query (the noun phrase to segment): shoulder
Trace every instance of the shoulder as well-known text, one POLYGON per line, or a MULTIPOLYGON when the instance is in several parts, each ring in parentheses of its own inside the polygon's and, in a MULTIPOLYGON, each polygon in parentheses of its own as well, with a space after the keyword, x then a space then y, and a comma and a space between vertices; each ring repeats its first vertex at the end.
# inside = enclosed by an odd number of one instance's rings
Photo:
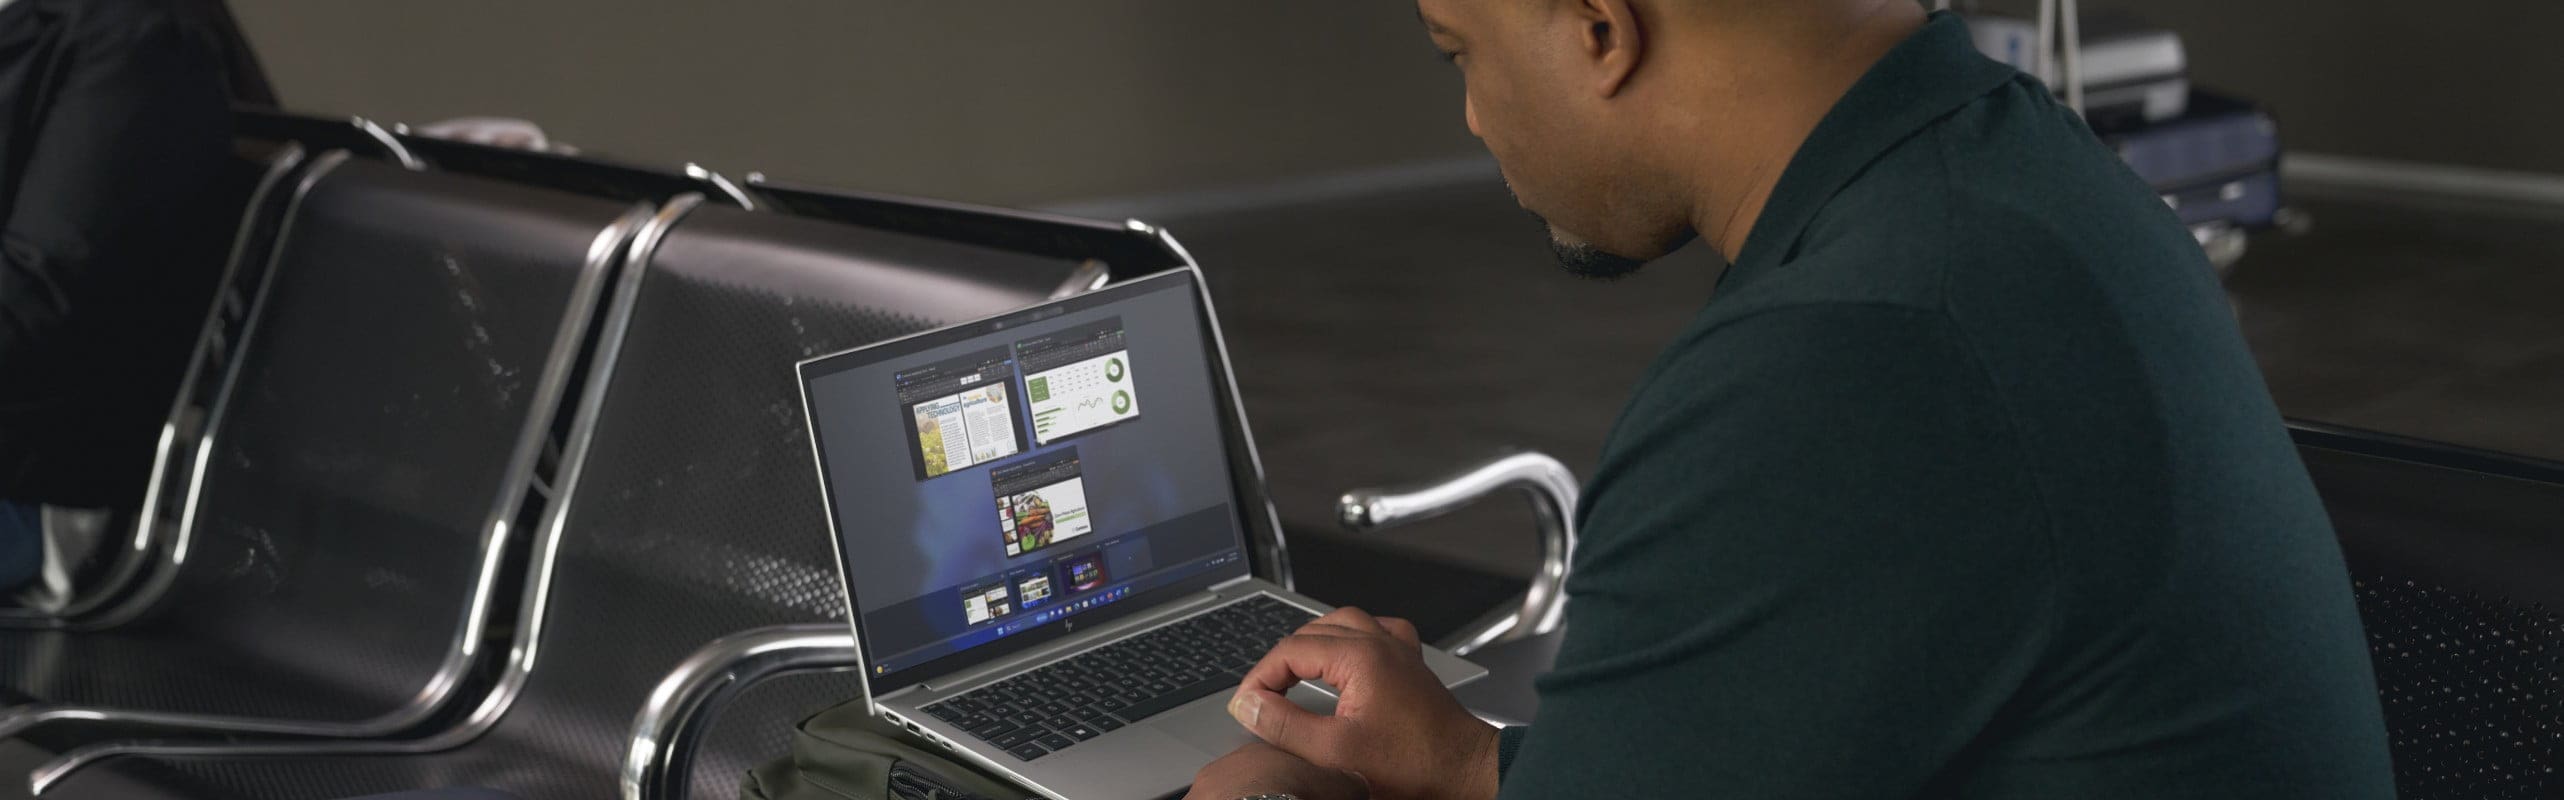
POLYGON ((1670 345, 1639 385, 1613 434, 1604 471, 1671 467, 1695 473, 1687 464, 1700 458, 1732 463, 1742 454, 1790 454, 1794 457, 1859 459, 1870 465, 1899 461, 1885 450, 1912 444, 1931 450, 1922 440, 1996 433, 2000 422, 1988 382, 1964 335, 1944 312, 1907 303, 1864 300, 1827 300, 1708 311, 1670 345))

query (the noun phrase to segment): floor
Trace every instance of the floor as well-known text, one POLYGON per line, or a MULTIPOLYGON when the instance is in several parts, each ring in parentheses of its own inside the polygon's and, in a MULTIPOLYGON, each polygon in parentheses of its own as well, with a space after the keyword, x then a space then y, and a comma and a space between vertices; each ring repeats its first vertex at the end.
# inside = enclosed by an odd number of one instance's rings
MULTIPOLYGON (((1702 253, 1688 251, 1620 283, 1597 283, 1569 277, 1550 265, 1537 228, 1493 182, 1475 181, 1326 201, 1159 217, 1203 263, 1224 322, 1277 505, 1303 557, 1299 573, 1396 607, 1417 602, 1373 582, 1335 579, 1342 562, 1379 545, 1487 576, 1526 576, 1538 559, 1527 510, 1497 502, 1358 544, 1334 527, 1333 500, 1347 488, 1427 480, 1513 446, 1547 451, 1587 475, 1628 387, 1661 345, 1707 299, 1718 267, 1702 253)), ((2258 238, 2229 281, 2238 314, 2283 412, 2295 417, 2564 460, 2564 268, 2564 210, 2479 207, 2293 186, 2309 229, 2258 238)))

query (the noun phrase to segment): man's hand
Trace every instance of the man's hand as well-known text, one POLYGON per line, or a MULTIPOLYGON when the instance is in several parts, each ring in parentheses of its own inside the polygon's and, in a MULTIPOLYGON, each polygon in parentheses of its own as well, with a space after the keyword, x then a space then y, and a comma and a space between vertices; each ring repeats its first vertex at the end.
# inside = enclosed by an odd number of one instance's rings
POLYGON ((1375 797, 1487 800, 1496 796, 1498 732, 1466 710, 1426 667, 1415 627, 1403 619, 1374 617, 1355 608, 1342 608, 1310 623, 1282 641, 1248 673, 1228 709, 1243 725, 1277 748, 1317 766, 1357 773, 1375 797), (1339 690, 1339 702, 1333 716, 1316 715, 1290 702, 1282 694, 1303 680, 1321 680, 1339 690))
POLYGON ((1231 800, 1265 794, 1285 794, 1305 800, 1363 800, 1367 793, 1361 778, 1342 771, 1320 767, 1261 742, 1252 742, 1206 766, 1198 772, 1186 800, 1231 800))

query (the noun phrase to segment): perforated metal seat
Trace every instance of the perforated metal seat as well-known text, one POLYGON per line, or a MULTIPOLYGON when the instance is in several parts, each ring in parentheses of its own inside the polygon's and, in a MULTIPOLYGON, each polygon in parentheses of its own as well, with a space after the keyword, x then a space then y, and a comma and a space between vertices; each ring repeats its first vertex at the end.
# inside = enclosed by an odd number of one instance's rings
POLYGON ((235 108, 233 114, 237 138, 296 144, 314 154, 341 150, 362 157, 387 160, 414 168, 423 166, 387 128, 362 117, 320 117, 260 108, 235 108))
MULTIPOLYGON (((700 643, 734 631, 778 623, 842 620, 844 605, 792 366, 803 357, 1019 307, 1051 296, 1078 264, 818 221, 708 206, 664 213, 639 248, 647 264, 619 280, 591 384, 564 468, 566 515, 542 545, 552 558, 535 660, 520 693, 491 726, 439 742, 443 752, 352 760, 323 755, 155 758, 161 777, 209 797, 345 796, 462 782, 544 798, 611 798, 631 719, 659 677, 700 643)), ((788 679, 756 690, 727 719, 698 784, 708 796, 728 796, 744 766, 781 750, 792 720, 853 696, 853 681, 822 675, 788 679)), ((75 797, 82 774, 62 784, 75 797)))
POLYGON ((154 609, 158 617, 102 631, 16 635, 0 653, 0 682, 48 703, 0 713, 0 730, 53 746, 126 729, 58 731, 61 722, 364 736, 405 730, 427 717, 484 660, 478 619, 502 578, 509 526, 516 525, 613 255, 649 209, 472 179, 407 171, 391 164, 331 154, 316 162, 298 190, 236 360, 224 376, 199 457, 191 464, 186 522, 174 535, 170 565, 104 621, 113 625, 154 609))
MULTIPOLYGON (((130 516, 121 515, 85 563, 74 566, 72 591, 60 606, 44 609, 0 608, 0 628, 82 628, 90 616, 112 609, 144 575, 154 556, 166 548, 165 533, 176 526, 176 500, 183 492, 183 470, 169 469, 192 453, 224 365, 228 363, 257 284, 262 276, 306 158, 306 150, 295 144, 240 139, 224 168, 215 194, 208 202, 235 213, 237 222, 224 262, 206 284, 208 309, 162 425, 155 461, 141 507, 130 516)), ((0 686, 0 705, 26 700, 0 686)), ((0 636, 0 647, 11 640, 0 636)))
POLYGON ((503 180, 625 202, 665 203, 683 194, 702 193, 715 202, 746 208, 754 205, 747 195, 728 179, 690 163, 684 171, 663 170, 588 156, 492 146, 412 134, 396 134, 394 138, 418 159, 435 169, 503 180))
POLYGON ((2564 467, 2360 432, 2302 426, 2296 432, 2301 454, 2332 516, 2351 569, 2385 712, 2400 796, 2407 800, 2545 798, 2564 796, 2564 467))

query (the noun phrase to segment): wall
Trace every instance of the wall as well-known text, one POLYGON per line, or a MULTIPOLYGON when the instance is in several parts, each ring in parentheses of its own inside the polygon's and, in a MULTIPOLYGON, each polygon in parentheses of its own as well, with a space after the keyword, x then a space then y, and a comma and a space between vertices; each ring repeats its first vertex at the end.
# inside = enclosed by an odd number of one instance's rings
MULTIPOLYGON (((2086 14, 2118 10, 2183 33, 2197 81, 2265 101, 2280 119, 2284 141, 2295 150, 2371 158, 2453 164, 2504 170, 2564 173, 2564 50, 2555 40, 2564 27, 2564 4, 2550 0, 2481 0, 2428 4, 2357 0, 2088 0, 2086 14)), ((2007 11, 2031 9, 2031 3, 2005 0, 1984 5, 2007 11)))
MULTIPOLYGON (((231 0, 290 106, 410 122, 470 114, 523 115, 594 151, 659 162, 699 161, 734 175, 758 169, 780 177, 880 190, 1018 204, 1252 183, 1478 153, 1461 122, 1457 77, 1431 55, 1406 0, 1077 0, 1015 3, 866 0, 452 0, 422 4, 378 0, 231 0)), ((2375 0, 2091 0, 2093 12, 2122 8, 2185 33, 2200 80, 2265 100, 2280 114, 2290 146, 2303 151, 2564 174, 2563 49, 2547 41, 2564 28, 2564 4, 2550 0, 2472 0, 2429 7, 2375 0)), ((1994 9, 2028 8, 2028 0, 1989 0, 1994 9)))
POLYGON ((1456 75, 1433 57, 1410 4, 1389 0, 1258 3, 1188 0, 1075 0, 1071 2, 892 2, 888 0, 443 0, 431 4, 377 0, 230 0, 289 107, 412 122, 464 115, 523 116, 588 150, 655 162, 699 161, 733 176, 758 169, 780 178, 989 202, 1022 203, 1263 181, 1471 152, 1456 75))

